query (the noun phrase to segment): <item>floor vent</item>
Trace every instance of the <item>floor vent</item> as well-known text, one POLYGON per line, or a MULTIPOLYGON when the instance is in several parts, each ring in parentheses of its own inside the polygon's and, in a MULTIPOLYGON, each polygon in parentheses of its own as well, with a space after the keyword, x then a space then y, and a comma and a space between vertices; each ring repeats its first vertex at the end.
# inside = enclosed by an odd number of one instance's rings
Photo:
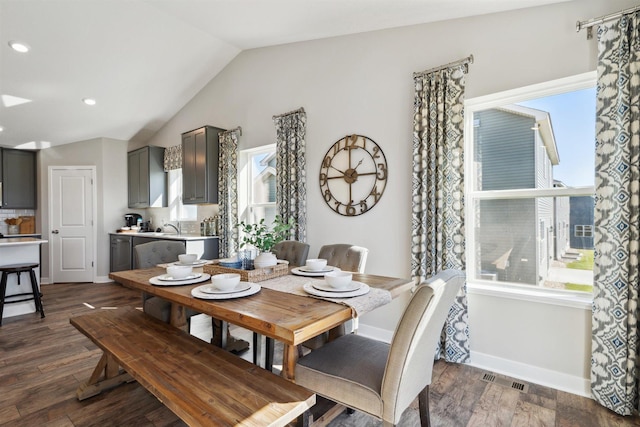
POLYGON ((524 393, 528 393, 529 387, 527 384, 521 382, 515 381, 503 376, 494 374, 492 373, 486 372, 481 375, 481 380, 487 382, 492 383, 517 390, 524 393))

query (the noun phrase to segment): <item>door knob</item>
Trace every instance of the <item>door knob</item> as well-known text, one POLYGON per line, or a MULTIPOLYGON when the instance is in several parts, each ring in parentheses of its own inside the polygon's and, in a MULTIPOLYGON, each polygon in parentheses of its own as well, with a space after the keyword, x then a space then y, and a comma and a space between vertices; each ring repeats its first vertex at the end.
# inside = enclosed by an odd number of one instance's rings
POLYGON ((57 230, 52 230, 52 234, 59 234, 59 230, 55 229, 57 230))

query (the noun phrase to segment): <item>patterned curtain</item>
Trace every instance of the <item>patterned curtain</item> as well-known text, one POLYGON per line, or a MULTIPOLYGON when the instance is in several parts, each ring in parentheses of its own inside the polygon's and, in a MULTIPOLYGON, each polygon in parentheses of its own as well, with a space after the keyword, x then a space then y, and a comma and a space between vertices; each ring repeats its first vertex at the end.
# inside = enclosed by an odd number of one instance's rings
POLYGON ((598 41, 596 143, 596 186, 594 244, 594 287, 592 321, 591 389, 594 399, 604 406, 622 415, 630 415, 638 404, 638 353, 639 349, 638 330, 638 295, 639 289, 638 260, 640 240, 639 230, 640 164, 640 42, 638 34, 640 30, 639 14, 632 14, 599 26, 598 41))
POLYGON ((164 155, 164 171, 167 172, 171 170, 178 169, 182 168, 182 144, 165 148, 164 155))
POLYGON ((219 167, 218 190, 220 230, 219 243, 219 254, 220 258, 226 258, 238 251, 238 228, 236 225, 238 221, 237 165, 238 141, 241 134, 241 127, 219 133, 219 167))
POLYGON ((302 242, 306 242, 306 162, 305 153, 306 113, 302 107, 298 110, 273 117, 276 130, 276 154, 277 158, 276 175, 276 205, 278 214, 286 221, 292 218, 296 221, 297 226, 292 231, 290 239, 302 242))
MULTIPOLYGON (((460 64, 429 73, 415 73, 414 78, 415 90, 414 109, 412 195, 412 276, 420 280, 430 277, 444 269, 454 268, 464 270, 465 266, 464 208, 463 113, 463 101, 467 64, 460 64)), ((470 361, 466 284, 461 290, 445 324, 442 339, 436 357, 443 356, 447 361, 465 363, 470 361)))

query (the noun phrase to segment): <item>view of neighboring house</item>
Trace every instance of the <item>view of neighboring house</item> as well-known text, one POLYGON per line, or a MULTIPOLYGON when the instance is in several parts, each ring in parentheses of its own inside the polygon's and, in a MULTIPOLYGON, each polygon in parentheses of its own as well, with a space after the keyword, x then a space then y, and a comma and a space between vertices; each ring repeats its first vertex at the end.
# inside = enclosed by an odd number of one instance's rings
MULTIPOLYGON (((562 259, 571 246, 570 243, 570 221, 571 197, 554 197, 554 249, 553 258, 557 260, 562 259)), ((559 188, 566 188, 567 186, 560 181, 554 179, 554 187, 559 188)))
POLYGON ((594 211, 595 201, 594 197, 570 197, 570 222, 571 226, 570 235, 570 246, 574 249, 594 249, 594 240, 593 236, 594 230, 594 211))
MULTIPOLYGON (((551 197, 531 198, 490 199, 480 200, 478 238, 482 277, 486 279, 536 285, 542 283, 547 277, 550 264, 557 250, 554 232, 558 223, 569 224, 569 209, 555 207, 551 197)), ((479 165, 478 189, 482 191, 501 190, 552 188, 554 184, 552 168, 560 161, 549 114, 543 111, 515 105, 485 110, 475 113, 474 134, 477 161, 479 165)))

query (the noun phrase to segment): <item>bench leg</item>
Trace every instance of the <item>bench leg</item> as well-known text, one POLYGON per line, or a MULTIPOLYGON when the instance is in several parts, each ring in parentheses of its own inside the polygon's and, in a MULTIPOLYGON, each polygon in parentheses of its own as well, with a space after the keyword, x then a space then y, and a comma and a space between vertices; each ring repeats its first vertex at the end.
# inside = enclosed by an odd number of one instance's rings
POLYGON ((121 384, 135 381, 128 373, 120 370, 120 367, 116 360, 110 355, 103 353, 102 356, 88 381, 80 385, 76 392, 77 398, 81 401, 99 394, 104 390, 112 388, 121 384))

